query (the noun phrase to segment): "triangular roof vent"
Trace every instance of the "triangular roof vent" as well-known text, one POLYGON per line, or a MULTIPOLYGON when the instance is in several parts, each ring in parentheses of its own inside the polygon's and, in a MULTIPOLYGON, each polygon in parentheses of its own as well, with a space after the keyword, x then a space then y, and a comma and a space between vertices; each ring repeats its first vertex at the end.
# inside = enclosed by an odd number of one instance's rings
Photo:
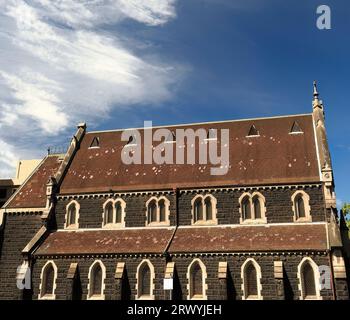
POLYGON ((92 141, 90 145, 90 148, 99 148, 100 144, 100 142, 99 137, 95 136, 92 141))
POLYGON ((294 122, 290 131, 291 134, 302 133, 303 133, 303 132, 297 121, 294 121, 294 122))
POLYGON ((170 132, 167 138, 166 137, 165 143, 175 143, 176 141, 176 137, 174 132, 172 130, 171 134, 170 132))
POLYGON ((131 134, 133 135, 130 135, 128 141, 126 145, 133 146, 133 145, 137 145, 137 140, 135 134, 131 134))
POLYGON ((252 125, 249 131, 248 136, 259 136, 259 132, 255 126, 256 125, 252 125))
POLYGON ((216 140, 217 138, 217 130, 212 128, 211 127, 208 131, 207 135, 207 139, 210 140, 216 140))

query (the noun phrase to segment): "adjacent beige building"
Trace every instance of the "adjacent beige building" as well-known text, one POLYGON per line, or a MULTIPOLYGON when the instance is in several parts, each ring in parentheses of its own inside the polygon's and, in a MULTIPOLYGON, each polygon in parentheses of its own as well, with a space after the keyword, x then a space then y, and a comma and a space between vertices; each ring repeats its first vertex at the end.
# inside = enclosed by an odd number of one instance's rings
POLYGON ((28 177, 39 164, 41 160, 39 159, 33 159, 31 160, 19 160, 16 167, 16 173, 14 178, 4 179, 0 179, 0 207, 4 205, 6 202, 18 188, 19 186, 23 184, 28 177))

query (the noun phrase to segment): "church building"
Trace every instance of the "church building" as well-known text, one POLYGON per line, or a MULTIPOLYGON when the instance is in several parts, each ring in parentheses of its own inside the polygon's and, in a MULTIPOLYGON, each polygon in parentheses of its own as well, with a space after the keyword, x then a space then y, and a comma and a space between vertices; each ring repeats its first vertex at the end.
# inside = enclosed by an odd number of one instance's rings
MULTIPOLYGON (((314 83, 312 113, 251 119, 188 124, 162 127, 174 133, 166 142, 172 148, 197 149, 197 146, 182 144, 176 139, 176 129, 204 129, 207 135, 196 139, 199 145, 217 144, 219 151, 229 147, 229 159, 224 175, 211 175, 210 166, 201 163, 169 164, 125 164, 120 156, 128 147, 132 148, 143 143, 132 137, 129 142, 122 139, 123 130, 99 131, 89 132, 85 124, 79 124, 67 150, 64 154, 49 153, 0 210, 0 299, 79 300, 251 300, 340 300, 349 299, 349 260, 345 246, 347 230, 342 219, 337 212, 332 165, 325 127, 324 107, 314 83), (217 132, 223 129, 230 131, 228 144, 223 145, 217 132)), ((144 129, 139 129, 141 136, 145 135, 144 129)))

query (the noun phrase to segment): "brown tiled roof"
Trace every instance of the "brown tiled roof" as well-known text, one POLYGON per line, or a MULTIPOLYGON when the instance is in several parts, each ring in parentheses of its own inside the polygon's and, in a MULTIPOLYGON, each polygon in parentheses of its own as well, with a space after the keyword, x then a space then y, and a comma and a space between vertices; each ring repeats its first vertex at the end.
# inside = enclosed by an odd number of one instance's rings
POLYGON ((234 252, 279 251, 318 250, 322 251, 327 249, 327 244, 326 229, 324 224, 309 225, 303 224, 297 224, 293 225, 274 225, 219 227, 204 227, 188 228, 180 227, 177 231, 169 249, 169 253, 204 252, 234 252))
POLYGON ((108 230, 62 231, 51 233, 48 237, 35 253, 37 255, 62 255, 85 254, 129 253, 163 253, 167 246, 173 234, 174 228, 154 228, 152 229, 136 229, 108 230))
MULTIPOLYGON (((313 225, 298 225, 249 226, 195 227, 179 227, 169 247, 169 253, 179 253, 202 252, 210 253, 219 252, 279 251, 318 250, 322 251, 327 249, 326 232, 325 225, 321 224, 313 225)), ((52 233, 48 237, 35 253, 35 255, 63 255, 86 254, 112 254, 135 253, 164 253, 173 235, 174 228, 151 228, 139 229, 101 230, 59 231, 52 233)))
MULTIPOLYGON (((228 174, 224 175, 210 175, 211 165, 158 165, 154 164, 130 165, 123 164, 121 160, 121 153, 125 143, 121 139, 121 131, 98 132, 86 134, 61 186, 60 193, 65 194, 117 190, 115 191, 165 189, 210 186, 274 184, 279 183, 303 183, 320 181, 314 134, 312 115, 304 115, 211 123, 168 127, 171 130, 191 128, 195 130, 200 128, 209 129, 229 129, 230 135, 230 153, 228 174), (300 134, 288 134, 296 120, 304 133, 300 134), (253 123, 259 132, 261 136, 247 138, 247 135, 253 123), (100 143, 100 148, 89 148, 94 138, 98 136, 100 143)), ((218 151, 221 147, 219 138, 218 143, 218 151)))
POLYGON ((50 176, 53 176, 57 170, 60 164, 58 156, 47 156, 40 164, 26 182, 22 186, 15 195, 6 206, 6 208, 41 208, 46 206, 46 184, 50 176))

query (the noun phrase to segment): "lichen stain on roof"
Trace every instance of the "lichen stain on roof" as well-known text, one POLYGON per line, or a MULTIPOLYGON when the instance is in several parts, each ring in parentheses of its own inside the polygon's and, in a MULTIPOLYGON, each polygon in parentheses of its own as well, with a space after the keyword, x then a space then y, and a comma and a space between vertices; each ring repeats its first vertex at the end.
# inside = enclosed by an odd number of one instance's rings
POLYGON ((223 250, 228 251, 272 251, 295 250, 327 250, 327 238, 325 225, 304 225, 300 224, 295 226, 288 225, 280 226, 269 226, 267 229, 261 226, 221 227, 213 227, 207 228, 203 227, 191 228, 178 228, 169 249, 170 252, 215 252, 223 250))
POLYGON ((109 230, 105 230, 67 231, 52 232, 35 253, 36 255, 57 254, 72 254, 123 253, 162 253, 170 240, 173 233, 173 228, 157 228, 153 229, 131 229, 109 230))
MULTIPOLYGON (((125 142, 121 141, 121 131, 99 132, 100 148, 98 152, 89 149, 91 140, 96 133, 86 133, 79 150, 75 156, 62 184, 60 192, 64 194, 86 192, 103 192, 111 190, 147 190, 205 186, 245 185, 280 183, 306 183, 319 181, 319 173, 314 134, 312 114, 277 118, 248 120, 219 123, 186 125, 178 127, 167 127, 171 130, 192 128, 217 129, 229 129, 230 136, 229 143, 229 163, 227 175, 210 175, 210 169, 217 166, 208 163, 204 170, 203 164, 165 164, 161 166, 152 164, 135 164, 127 165, 122 162, 121 155, 125 142), (289 134, 290 126, 297 120, 303 127, 304 133, 298 136, 289 134), (256 124, 259 128, 260 136, 249 138, 245 138, 252 124, 256 124), (94 177, 83 180, 83 176, 94 177), (114 154, 109 150, 115 150, 114 154)), ((198 143, 189 146, 196 150, 196 159, 198 162, 198 154, 200 145, 198 143)), ((220 138, 216 141, 219 153, 221 146, 220 138)), ((173 148, 185 148, 174 143, 173 148)), ((141 151, 148 147, 141 144, 141 151)), ((143 131, 140 130, 141 138, 143 142, 143 131)), ((176 157, 176 152, 173 153, 175 163, 176 157)))
POLYGON ((5 208, 44 208, 46 205, 46 184, 50 176, 54 175, 58 169, 61 163, 58 156, 47 156, 35 170, 29 178, 22 186, 20 190, 19 190, 5 208))

